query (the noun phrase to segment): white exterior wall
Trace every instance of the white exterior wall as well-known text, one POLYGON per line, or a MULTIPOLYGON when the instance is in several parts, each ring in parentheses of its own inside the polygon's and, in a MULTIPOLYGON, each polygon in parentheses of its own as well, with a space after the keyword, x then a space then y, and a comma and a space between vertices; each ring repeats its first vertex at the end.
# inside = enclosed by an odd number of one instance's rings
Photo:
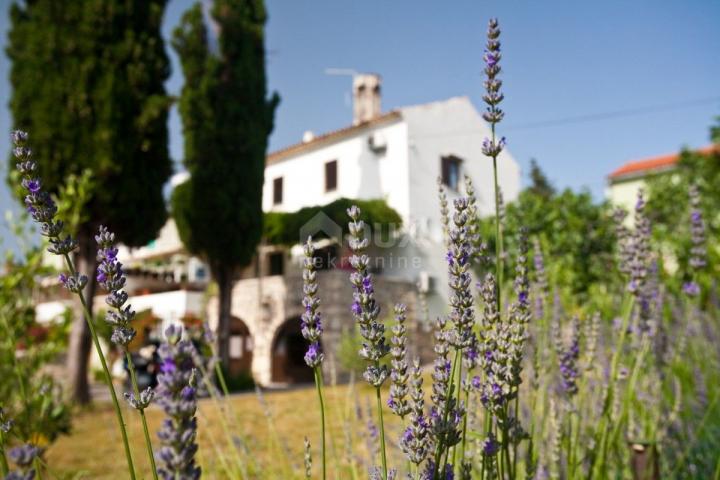
MULTIPOLYGON (((630 180, 614 183, 609 185, 607 190, 606 195, 611 204, 622 208, 629 212, 633 211, 637 198, 638 189, 645 187, 646 184, 643 178, 638 178, 630 180)), ((628 218, 632 218, 631 214, 628 218)))
MULTIPOLYGON (((467 97, 456 97, 448 100, 400 109, 402 118, 392 123, 369 127, 335 143, 313 147, 266 167, 263 203, 264 211, 295 211, 303 207, 326 204, 340 197, 364 199, 382 198, 402 216, 404 224, 403 234, 393 246, 383 250, 385 276, 416 282, 422 272, 427 272, 434 280, 435 290, 427 298, 432 315, 444 311, 447 295, 447 278, 436 181, 441 174, 441 158, 451 154, 461 159, 461 178, 467 174, 472 178, 478 200, 479 214, 494 215, 494 186, 492 162, 482 154, 482 143, 491 131, 467 97), (330 193, 324 193, 324 164, 332 160, 338 160, 338 189, 330 193), (379 155, 368 148, 369 135, 382 135, 387 143, 387 150, 379 155), (283 176, 283 203, 272 206, 273 179, 283 176)), ((516 199, 520 190, 520 168, 507 149, 498 158, 499 182, 506 202, 516 199)), ((449 201, 464 193, 462 186, 460 192, 448 191, 449 201)))
MULTIPOLYGON (((160 331, 164 332, 167 327, 173 324, 180 324, 183 316, 191 314, 200 318, 204 318, 204 293, 195 291, 177 290, 165 292, 143 295, 139 295, 130 297, 129 302, 137 313, 146 310, 151 310, 153 315, 162 320, 160 331)), ((96 308, 107 308, 102 299, 98 301, 100 297, 96 297, 96 308)))
POLYGON ((405 123, 397 121, 364 130, 351 137, 329 145, 319 146, 310 150, 268 165, 265 170, 265 180, 263 192, 263 211, 291 212, 307 206, 324 205, 342 197, 362 199, 372 199, 383 198, 404 217, 408 215, 409 205, 407 194, 407 129, 405 123), (325 192, 325 164, 333 160, 337 160, 337 189, 330 192, 325 192), (385 152, 379 153, 373 152, 368 145, 368 139, 371 134, 380 134, 384 136, 388 146, 385 152), (273 206, 273 180, 278 177, 283 177, 283 203, 273 206))
MULTIPOLYGON (((467 97, 457 97, 452 99, 402 109, 402 115, 408 125, 410 177, 409 183, 410 217, 408 228, 414 243, 405 249, 406 254, 420 257, 419 261, 407 262, 413 265, 421 264, 421 268, 409 269, 404 273, 417 278, 423 270, 433 278, 434 290, 427 297, 431 318, 446 309, 448 292, 447 279, 447 265, 445 260, 438 194, 437 179, 441 174, 441 157, 451 155, 460 158, 460 192, 455 192, 446 188, 451 209, 453 200, 464 193, 464 176, 468 175, 472 179, 478 203, 479 215, 495 215, 494 182, 492 160, 482 154, 482 141, 490 135, 490 129, 467 97)), ((520 168, 507 149, 498 157, 498 178, 505 202, 515 201, 520 191, 520 168)))
MULTIPOLYGON (((480 215, 494 215, 494 186, 492 160, 482 154, 482 143, 485 137, 490 137, 490 129, 467 97, 457 97, 452 99, 402 109, 402 114, 408 125, 411 169, 410 186, 411 220, 419 225, 428 225, 432 238, 439 240, 441 235, 439 204, 437 196, 437 179, 441 174, 441 157, 451 155, 462 159, 460 171, 462 188, 464 175, 468 175, 474 182, 480 215)), ((516 200, 520 190, 520 168, 507 149, 498 157, 498 177, 505 202, 516 200)), ((449 190, 449 200, 457 197, 449 190)))

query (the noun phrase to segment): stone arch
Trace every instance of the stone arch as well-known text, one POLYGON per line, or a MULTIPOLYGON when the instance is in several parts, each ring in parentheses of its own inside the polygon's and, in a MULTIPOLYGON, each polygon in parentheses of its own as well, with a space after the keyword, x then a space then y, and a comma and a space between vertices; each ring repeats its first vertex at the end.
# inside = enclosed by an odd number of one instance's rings
POLYGON ((242 373, 251 374, 253 355, 253 339, 246 323, 240 317, 232 316, 230 323, 230 354, 229 371, 231 375, 237 375, 242 373))
POLYGON ((304 355, 307 350, 308 343, 301 333, 301 321, 298 316, 284 321, 276 330, 271 346, 271 379, 273 383, 306 383, 314 381, 313 370, 304 362, 304 355))

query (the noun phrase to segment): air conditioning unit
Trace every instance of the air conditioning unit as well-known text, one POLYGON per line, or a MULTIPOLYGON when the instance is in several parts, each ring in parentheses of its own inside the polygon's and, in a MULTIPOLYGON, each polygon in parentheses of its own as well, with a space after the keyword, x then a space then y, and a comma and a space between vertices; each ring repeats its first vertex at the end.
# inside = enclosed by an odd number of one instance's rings
POLYGON ((384 152, 387 148, 387 140, 383 134, 378 132, 376 132, 371 134, 368 138, 368 145, 371 151, 378 153, 384 152))
POLYGON ((422 293, 428 293, 432 291, 434 287, 434 277, 429 274, 429 273, 425 271, 421 271, 419 275, 418 284, 418 290, 422 293))

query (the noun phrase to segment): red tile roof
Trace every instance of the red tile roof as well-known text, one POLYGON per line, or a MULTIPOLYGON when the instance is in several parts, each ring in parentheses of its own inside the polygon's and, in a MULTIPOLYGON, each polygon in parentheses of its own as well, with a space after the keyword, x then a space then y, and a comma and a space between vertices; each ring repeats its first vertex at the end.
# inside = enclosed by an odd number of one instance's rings
MULTIPOLYGON (((651 172, 659 172, 665 170, 672 169, 679 160, 681 154, 675 153, 646 159, 628 162, 615 170, 608 176, 610 180, 617 180, 626 177, 639 176, 651 172)), ((719 149, 714 144, 697 150, 698 153, 705 154, 709 154, 719 149)))
POLYGON ((345 138, 365 128, 392 121, 401 118, 401 111, 393 110, 370 120, 316 136, 311 141, 298 143, 268 154, 266 158, 266 165, 272 164, 280 161, 309 149, 338 140, 345 138))

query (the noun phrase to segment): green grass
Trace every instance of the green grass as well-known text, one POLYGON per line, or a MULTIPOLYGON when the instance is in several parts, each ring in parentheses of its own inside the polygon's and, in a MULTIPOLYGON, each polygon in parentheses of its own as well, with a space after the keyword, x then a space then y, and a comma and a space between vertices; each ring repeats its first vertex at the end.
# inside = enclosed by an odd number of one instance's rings
MULTIPOLYGON (((254 393, 232 396, 229 401, 238 419, 240 430, 231 429, 233 435, 239 434, 247 440, 251 460, 263 474, 248 473, 251 478, 304 478, 303 459, 303 440, 306 435, 312 444, 313 473, 316 477, 320 471, 320 423, 316 392, 312 386, 295 390, 265 393, 265 399, 273 418, 269 422, 262 405, 254 393)), ((111 404, 103 403, 78 412, 73 419, 73 429, 70 435, 61 438, 47 449, 45 458, 51 470, 42 478, 127 479, 126 466, 122 444, 111 404)), ((374 390, 362 385, 345 385, 325 388, 328 404, 328 478, 367 478, 366 422, 367 416, 366 401, 374 400, 374 390), (359 422, 355 414, 357 404, 363 409, 363 420, 359 422)), ((226 479, 228 475, 222 465, 223 459, 232 465, 237 452, 232 452, 222 426, 220 406, 211 399, 202 399, 198 411, 199 435, 198 459, 203 469, 203 478, 226 479)), ((133 457, 140 478, 151 478, 139 415, 125 407, 124 415, 127 422, 133 457)), ((399 419, 386 410, 385 417, 390 425, 387 438, 389 446, 396 444, 400 426, 399 419)), ((163 412, 157 407, 146 410, 151 431, 156 431, 163 417, 163 412)), ((400 453, 395 448, 392 453, 393 463, 400 461, 400 453)), ((159 444, 153 436, 154 447, 158 450, 159 444)), ((373 460, 372 464, 379 464, 379 460, 373 460)))

